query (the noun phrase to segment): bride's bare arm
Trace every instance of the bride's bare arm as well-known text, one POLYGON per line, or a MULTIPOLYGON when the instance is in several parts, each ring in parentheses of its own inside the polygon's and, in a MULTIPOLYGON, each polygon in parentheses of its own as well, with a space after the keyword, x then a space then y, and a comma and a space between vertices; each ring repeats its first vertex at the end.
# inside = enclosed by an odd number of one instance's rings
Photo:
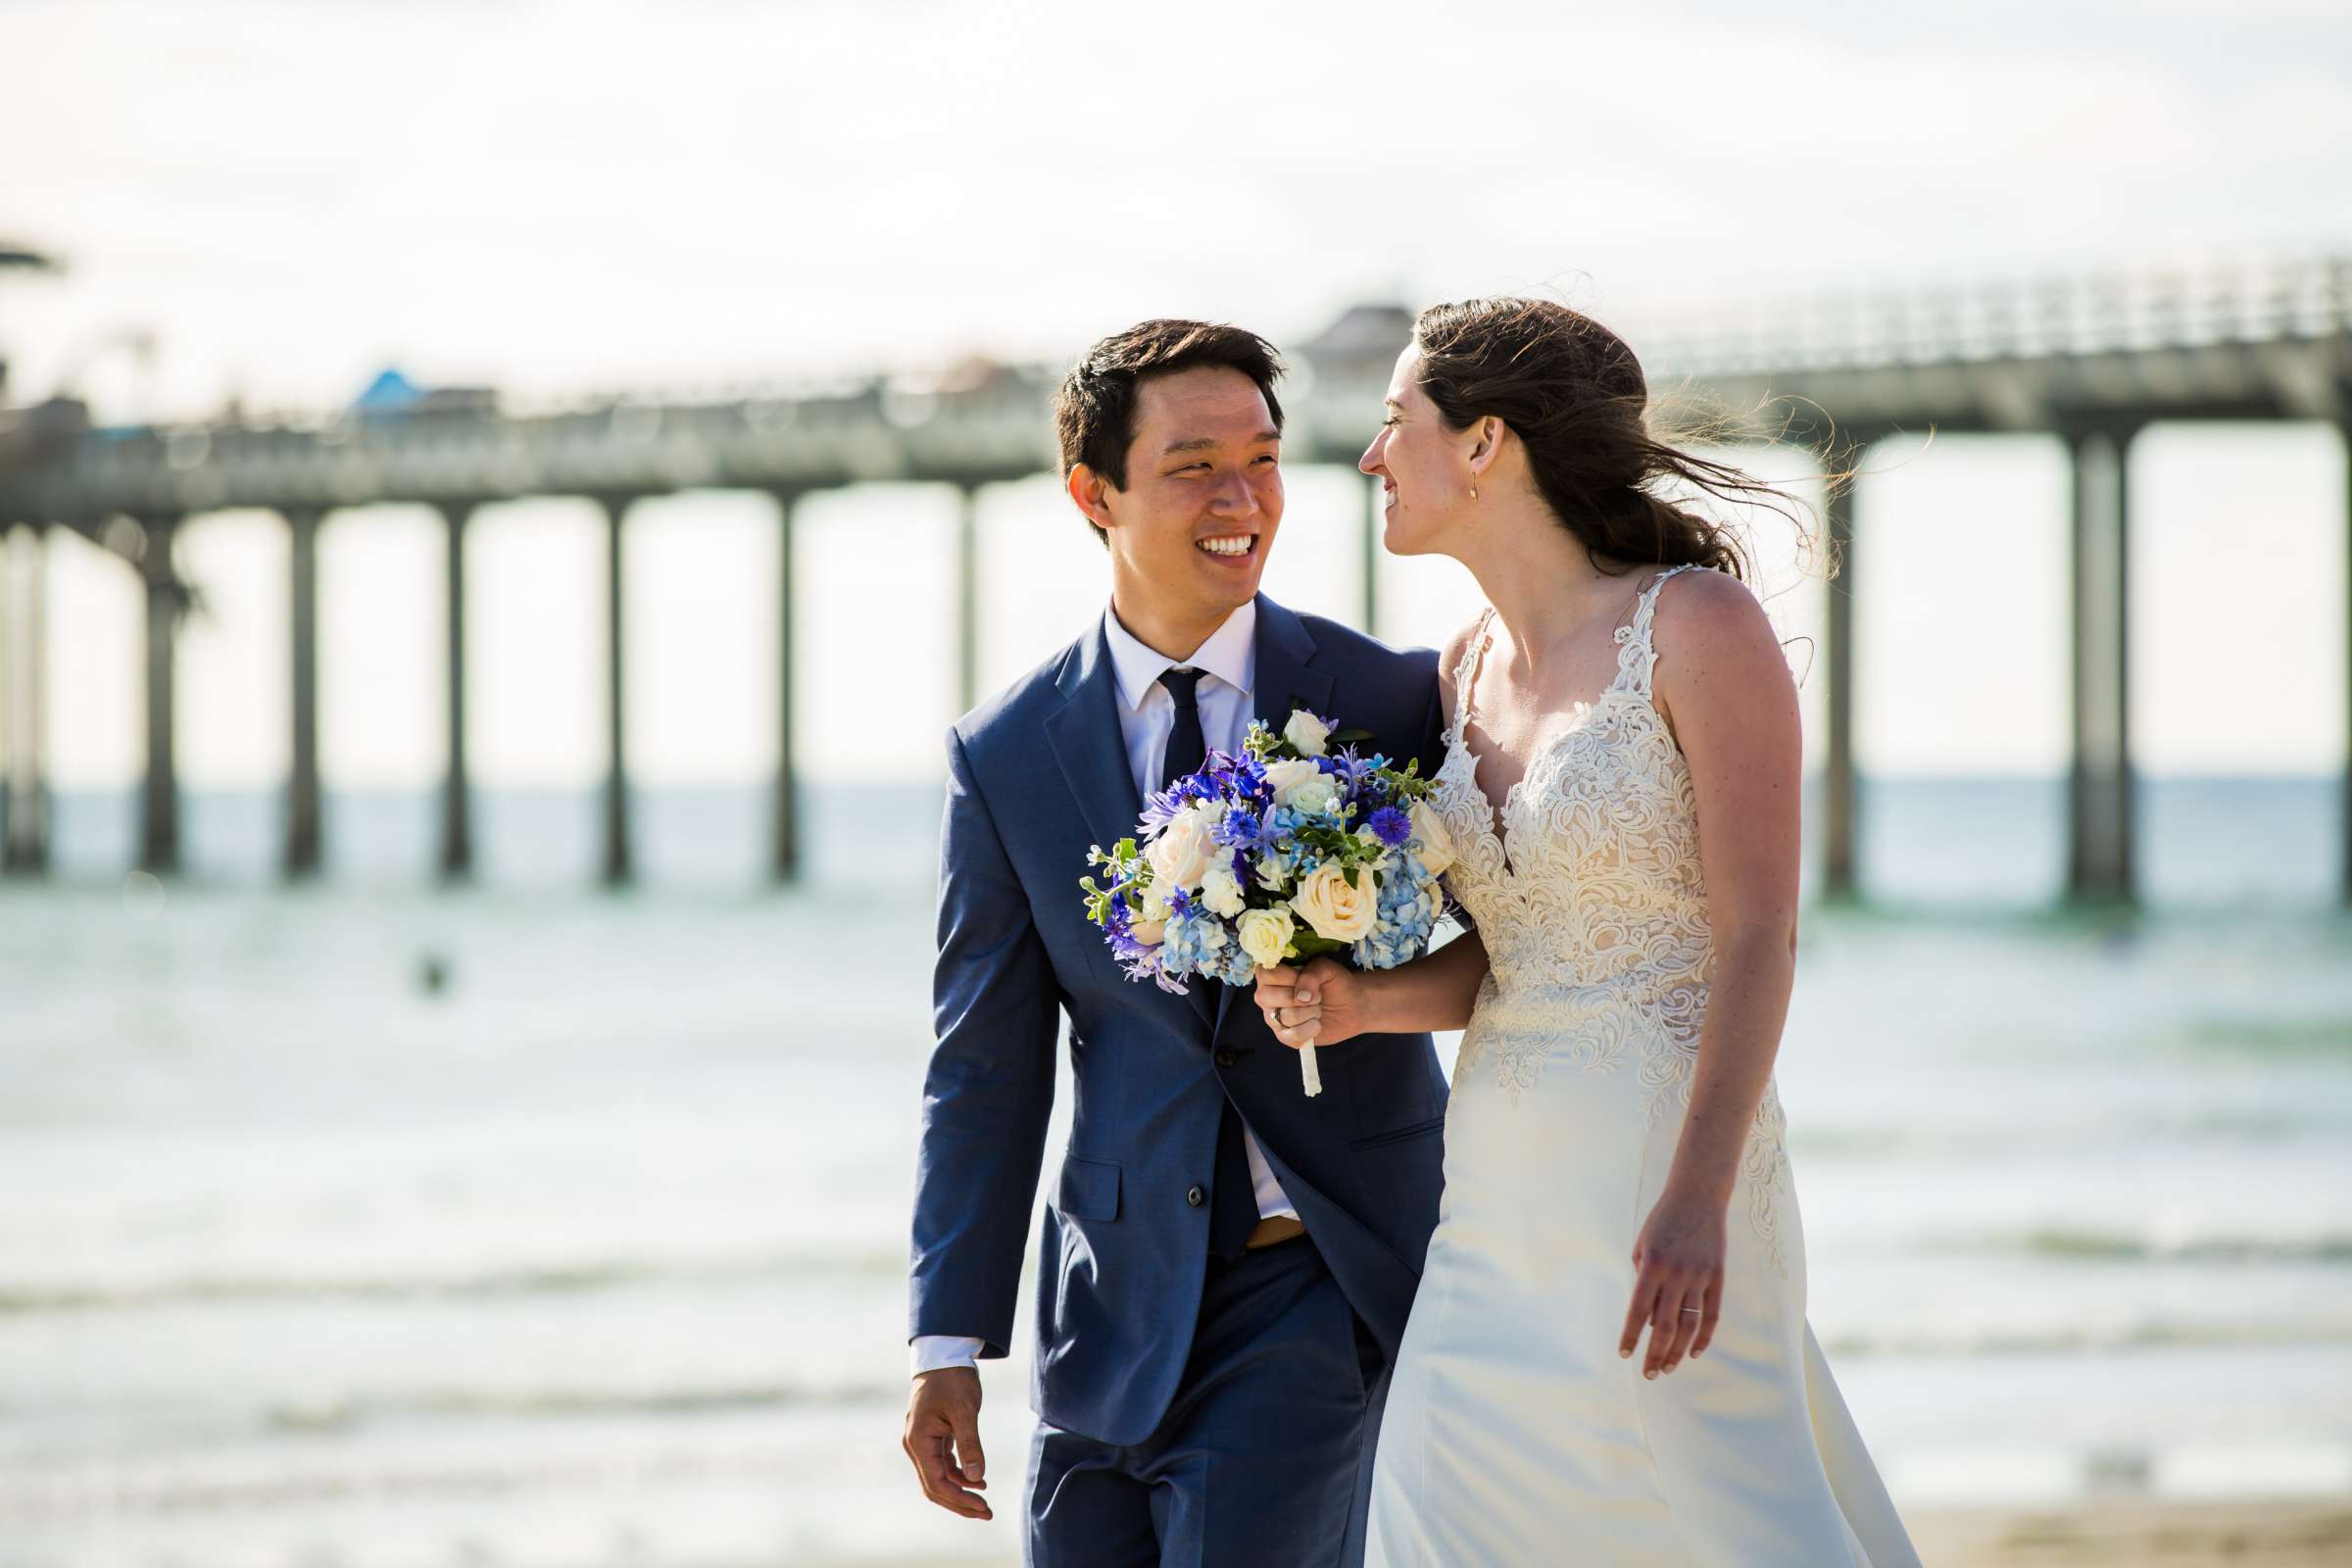
POLYGON ((1483 943, 1475 932, 1467 932, 1435 952, 1387 971, 1353 971, 1326 956, 1301 965, 1258 969, 1255 997, 1278 1040, 1293 1047, 1336 1045, 1366 1033, 1411 1033, 1463 1028, 1468 1022, 1476 995, 1489 966, 1483 943))
MULTIPOLYGON (((1489 960, 1476 931, 1469 931, 1442 949, 1394 970, 1358 973, 1325 957, 1302 965, 1258 969, 1255 997, 1277 1038, 1292 1047, 1338 1044, 1362 1033, 1403 1033, 1464 1028, 1489 960)), ((1481 620, 1476 616, 1455 632, 1440 655, 1438 669, 1442 713, 1448 735, 1459 699, 1453 676, 1481 620)))
POLYGON ((1652 1377, 1706 1348, 1717 1318, 1724 1277, 1726 1211, 1779 1045, 1793 981, 1798 885, 1801 739, 1796 692, 1769 620, 1749 590, 1731 577, 1699 571, 1679 576, 1662 588, 1655 617, 1657 657, 1653 690, 1687 760, 1693 786, 1715 968, 1700 1035, 1690 1104, 1663 1193, 1637 1242, 1638 1279, 1619 1349, 1630 1356, 1645 1322, 1652 1330, 1644 1369, 1652 1377))

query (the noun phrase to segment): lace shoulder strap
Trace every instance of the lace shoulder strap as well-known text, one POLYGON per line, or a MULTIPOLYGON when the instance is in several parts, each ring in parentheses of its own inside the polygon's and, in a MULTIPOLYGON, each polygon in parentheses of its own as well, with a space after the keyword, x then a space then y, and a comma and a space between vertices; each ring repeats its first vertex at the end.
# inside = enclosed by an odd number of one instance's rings
POLYGON ((1616 629, 1614 636, 1620 647, 1619 679, 1630 681, 1634 689, 1644 696, 1649 696, 1656 656, 1652 640, 1652 625, 1659 592, 1666 580, 1685 571, 1700 569, 1700 564, 1690 563, 1669 568, 1657 575, 1639 597, 1634 616, 1629 623, 1616 629))
POLYGON ((1454 689, 1454 710, 1447 734, 1448 747, 1460 744, 1469 716, 1470 695, 1483 653, 1490 638, 1493 609, 1490 605, 1483 610, 1473 632, 1452 673, 1454 689))

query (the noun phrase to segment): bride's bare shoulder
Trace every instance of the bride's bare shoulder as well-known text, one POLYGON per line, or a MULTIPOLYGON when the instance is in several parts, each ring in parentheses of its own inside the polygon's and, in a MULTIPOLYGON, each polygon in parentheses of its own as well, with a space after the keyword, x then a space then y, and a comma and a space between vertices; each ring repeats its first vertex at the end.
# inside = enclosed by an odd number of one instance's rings
POLYGON ((1741 691, 1752 697, 1789 685, 1792 675, 1768 611, 1749 585, 1728 572, 1699 570, 1676 573, 1659 590, 1652 627, 1652 646, 1658 656, 1656 689, 1669 707, 1678 696, 1687 704, 1701 684, 1721 692, 1741 691))
POLYGON ((1673 632, 1710 636, 1737 636, 1770 624, 1761 600, 1743 580, 1726 570, 1676 570, 1658 585, 1655 624, 1662 633, 1673 632))

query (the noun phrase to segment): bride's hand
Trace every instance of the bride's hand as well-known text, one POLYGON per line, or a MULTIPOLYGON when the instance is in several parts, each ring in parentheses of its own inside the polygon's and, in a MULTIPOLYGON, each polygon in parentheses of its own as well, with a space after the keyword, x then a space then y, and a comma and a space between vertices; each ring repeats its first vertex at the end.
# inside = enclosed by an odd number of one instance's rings
POLYGON ((1295 969, 1289 965, 1257 968, 1254 997, 1277 1040, 1295 1049, 1339 1044, 1366 1031, 1364 977, 1327 956, 1319 956, 1295 969))
POLYGON ((1654 1206, 1638 1239, 1633 1255, 1637 1276, 1620 1345, 1620 1357, 1632 1357, 1646 1323, 1651 1331, 1642 1372, 1646 1379, 1674 1369, 1687 1353, 1695 1357, 1709 1345, 1719 1318, 1728 1242, 1725 1201, 1670 1186, 1654 1206))

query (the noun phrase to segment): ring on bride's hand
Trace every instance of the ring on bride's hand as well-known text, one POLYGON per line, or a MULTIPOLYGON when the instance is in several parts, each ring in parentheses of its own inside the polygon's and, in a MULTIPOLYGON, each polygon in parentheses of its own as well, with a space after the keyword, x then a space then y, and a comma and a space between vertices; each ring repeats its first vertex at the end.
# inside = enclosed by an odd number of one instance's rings
POLYGON ((1284 1020, 1284 1008, 1278 1004, 1273 1010, 1273 1017, 1277 1029, 1284 1029, 1288 1027, 1284 1020))
POLYGON ((1700 1308, 1686 1306, 1680 1309, 1684 1314, 1700 1315, 1704 1315, 1700 1308))

